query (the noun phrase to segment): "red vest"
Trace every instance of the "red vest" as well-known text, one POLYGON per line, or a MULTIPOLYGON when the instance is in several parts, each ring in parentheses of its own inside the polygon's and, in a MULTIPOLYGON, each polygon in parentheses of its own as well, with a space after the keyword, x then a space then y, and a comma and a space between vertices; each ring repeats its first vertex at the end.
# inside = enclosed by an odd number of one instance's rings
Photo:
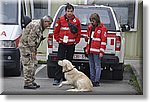
POLYGON ((65 15, 63 16, 62 16, 58 19, 54 28, 54 33, 53 31, 54 35, 54 39, 55 38, 57 42, 66 44, 68 45, 75 44, 79 43, 80 39, 81 30, 80 23, 79 19, 74 16, 73 15, 72 19, 69 20, 69 22, 75 25, 78 29, 78 33, 75 34, 71 33, 70 29, 69 29, 67 20, 66 19, 65 15))
POLYGON ((91 42, 90 39, 90 33, 92 29, 92 25, 91 24, 88 26, 87 33, 88 39, 89 37, 86 48, 86 53, 89 54, 89 53, 100 54, 100 53, 104 54, 104 51, 106 47, 106 40, 107 28, 101 23, 100 25, 96 27, 93 33, 91 33, 91 42))

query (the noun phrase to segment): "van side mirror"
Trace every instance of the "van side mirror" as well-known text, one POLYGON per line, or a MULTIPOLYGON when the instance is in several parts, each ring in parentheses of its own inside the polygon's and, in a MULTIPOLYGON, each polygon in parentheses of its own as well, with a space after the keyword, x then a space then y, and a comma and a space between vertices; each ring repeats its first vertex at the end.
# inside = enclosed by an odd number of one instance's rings
POLYGON ((31 18, 28 16, 24 16, 23 18, 22 27, 24 28, 31 22, 31 18))
POLYGON ((121 26, 122 32, 125 32, 130 31, 130 26, 128 24, 124 24, 122 25, 121 26))

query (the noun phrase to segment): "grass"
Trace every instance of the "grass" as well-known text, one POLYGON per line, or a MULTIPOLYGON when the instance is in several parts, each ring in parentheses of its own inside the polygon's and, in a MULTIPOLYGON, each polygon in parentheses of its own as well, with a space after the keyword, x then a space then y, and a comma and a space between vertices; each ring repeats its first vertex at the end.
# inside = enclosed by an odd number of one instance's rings
POLYGON ((124 71, 129 72, 131 73, 130 80, 129 79, 129 84, 132 85, 137 92, 138 95, 143 95, 143 91, 140 86, 138 82, 137 78, 133 72, 131 66, 129 65, 124 65, 124 71))
POLYGON ((136 94, 140 95, 143 95, 143 91, 139 85, 139 84, 135 75, 133 74, 129 82, 133 87, 134 85, 135 90, 139 93, 136 94))
POLYGON ((47 64, 47 61, 39 60, 38 59, 38 64, 47 64))
POLYGON ((123 65, 124 69, 124 71, 129 72, 133 69, 131 67, 128 63, 128 65, 123 65))

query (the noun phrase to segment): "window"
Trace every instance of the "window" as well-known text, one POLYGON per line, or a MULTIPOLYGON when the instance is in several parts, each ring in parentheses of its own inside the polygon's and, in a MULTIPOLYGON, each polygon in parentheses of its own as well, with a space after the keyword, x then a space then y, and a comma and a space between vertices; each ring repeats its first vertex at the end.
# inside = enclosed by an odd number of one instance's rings
POLYGON ((6 1, 2 0, 1 2, 0 0, 0 9, 1 7, 0 14, 0 23, 3 24, 17 24, 18 22, 18 5, 17 0, 11 1, 6 1))
POLYGON ((39 1, 35 0, 34 1, 34 18, 37 19, 44 17, 43 16, 48 14, 48 0, 37 0, 39 1))
POLYGON ((21 3, 21 9, 22 7, 21 11, 23 16, 27 15, 26 14, 26 11, 25 4, 24 0, 22 0, 21 3))
MULTIPOLYGON (((90 22, 90 21, 89 19, 91 14, 93 13, 97 13, 101 16, 100 17, 101 20, 108 29, 108 30, 112 31, 116 31, 116 28, 114 20, 112 14, 111 10, 107 8, 103 8, 91 7, 75 6, 74 5, 75 9, 74 13, 77 18, 79 18, 79 21, 80 19, 82 29, 87 29, 87 27, 90 22)), ((63 9, 65 9, 63 6, 59 12, 56 19, 57 21, 58 17, 59 17, 65 14, 65 10, 63 9)))
POLYGON ((92 4, 94 3, 100 5, 107 5, 111 6, 114 10, 118 19, 118 21, 122 24, 129 24, 131 27, 131 31, 136 31, 137 29, 137 18, 138 4, 138 0, 129 0, 131 1, 127 0, 114 0, 116 1, 110 0, 95 0, 91 2, 89 0, 88 4, 92 4))

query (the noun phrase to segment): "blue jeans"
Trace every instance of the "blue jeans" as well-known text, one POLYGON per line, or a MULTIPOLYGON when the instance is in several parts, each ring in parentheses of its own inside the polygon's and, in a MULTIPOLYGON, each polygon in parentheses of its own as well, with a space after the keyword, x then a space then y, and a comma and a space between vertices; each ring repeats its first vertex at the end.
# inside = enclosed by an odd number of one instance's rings
POLYGON ((100 81, 101 71, 101 57, 100 59, 99 54, 95 54, 92 53, 88 54, 90 69, 90 78, 92 82, 99 82, 100 81))

